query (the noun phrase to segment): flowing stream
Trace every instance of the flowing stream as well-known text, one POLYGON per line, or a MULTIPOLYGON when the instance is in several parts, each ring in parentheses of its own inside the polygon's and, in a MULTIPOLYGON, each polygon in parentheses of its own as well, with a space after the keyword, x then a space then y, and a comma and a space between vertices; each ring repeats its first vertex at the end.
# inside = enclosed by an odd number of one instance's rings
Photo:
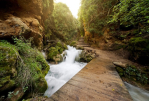
POLYGON ((124 82, 125 85, 129 92, 129 93, 134 101, 149 101, 149 91, 144 90, 140 88, 134 86, 126 82, 124 82))
MULTIPOLYGON (((68 81, 84 67, 88 63, 76 62, 75 60, 76 56, 77 58, 81 52, 81 50, 75 50, 77 49, 69 46, 68 45, 68 50, 64 51, 67 53, 66 58, 63 62, 60 63, 55 65, 49 64, 50 66, 50 71, 48 73, 45 77, 46 80, 48 85, 48 89, 46 91, 44 95, 50 97, 52 95, 58 90, 68 81)), ((124 82, 125 85, 129 92, 131 96, 134 101, 149 101, 149 92, 140 88, 134 86, 126 82, 124 82)), ((44 52, 42 52, 45 58, 46 58, 46 56, 44 52)))
POLYGON ((67 53, 66 58, 63 62, 60 63, 55 65, 49 64, 50 66, 50 70, 46 76, 45 77, 46 80, 48 85, 48 89, 46 91, 44 95, 50 97, 52 95, 59 89, 69 80, 83 68, 88 63, 77 62, 75 61, 75 57, 79 55, 81 52, 81 50, 75 50, 77 49, 69 46, 68 45, 68 50, 64 51, 67 53))

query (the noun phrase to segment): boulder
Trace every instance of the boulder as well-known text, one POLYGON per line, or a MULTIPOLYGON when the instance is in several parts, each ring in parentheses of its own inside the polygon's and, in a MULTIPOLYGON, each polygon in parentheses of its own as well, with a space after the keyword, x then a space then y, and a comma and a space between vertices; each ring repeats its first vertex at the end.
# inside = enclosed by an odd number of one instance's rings
POLYGON ((17 59, 17 54, 18 54, 15 48, 16 47, 9 47, 9 45, 7 44, 0 43, 0 80, 1 78, 0 83, 0 92, 8 91, 9 90, 15 86, 15 81, 14 79, 17 75, 17 69, 15 65, 16 65, 17 59))
POLYGON ((93 59, 96 58, 97 55, 96 52, 91 51, 93 50, 84 50, 78 55, 80 56, 77 56, 75 60, 77 61, 84 62, 89 62, 93 59))
POLYGON ((114 65, 119 67, 126 68, 127 68, 128 64, 120 62, 113 62, 114 65))
MULTIPOLYGON (((49 66, 48 64, 41 53, 36 49, 34 49, 28 46, 28 44, 24 43, 23 42, 16 45, 13 45, 9 43, 4 41, 5 42, 0 42, 0 99, 2 95, 3 96, 9 95, 7 99, 10 101, 16 101, 20 100, 23 96, 24 94, 28 96, 29 93, 24 91, 31 89, 35 92, 40 93, 44 93, 48 86, 47 85, 45 78, 44 78, 46 74, 47 74, 49 70, 49 66), (19 46, 20 45, 22 46, 19 46)), ((20 40, 19 42, 21 42, 20 40)))

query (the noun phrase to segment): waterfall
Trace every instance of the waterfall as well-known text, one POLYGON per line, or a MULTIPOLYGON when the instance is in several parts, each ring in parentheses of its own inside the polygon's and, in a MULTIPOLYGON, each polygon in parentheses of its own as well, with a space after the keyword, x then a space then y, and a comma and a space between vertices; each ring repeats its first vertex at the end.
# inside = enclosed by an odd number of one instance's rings
POLYGON ((83 68, 88 63, 77 62, 75 61, 75 57, 79 55, 78 54, 82 53, 81 52, 81 50, 76 50, 76 48, 70 46, 66 46, 68 47, 68 50, 65 51, 67 55, 66 54, 66 59, 62 62, 58 64, 55 65, 49 64, 50 66, 50 70, 46 76, 45 77, 46 80, 48 85, 48 89, 46 91, 44 95, 50 97, 52 95, 59 89, 68 81, 83 68))

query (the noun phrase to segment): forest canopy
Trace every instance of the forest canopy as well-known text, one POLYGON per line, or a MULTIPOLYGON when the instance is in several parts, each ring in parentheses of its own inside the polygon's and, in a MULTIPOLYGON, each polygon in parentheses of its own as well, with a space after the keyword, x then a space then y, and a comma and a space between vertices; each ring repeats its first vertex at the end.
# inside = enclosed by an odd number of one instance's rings
POLYGON ((61 3, 55 3, 54 6, 54 10, 51 16, 50 15, 48 20, 47 18, 46 24, 45 22, 47 34, 45 35, 48 36, 53 35, 51 34, 55 32, 51 31, 54 29, 58 34, 59 32, 59 35, 55 36, 58 37, 59 37, 60 34, 64 37, 62 38, 65 38, 65 40, 71 39, 73 36, 77 34, 78 23, 77 19, 73 16, 67 5, 60 2, 61 3))

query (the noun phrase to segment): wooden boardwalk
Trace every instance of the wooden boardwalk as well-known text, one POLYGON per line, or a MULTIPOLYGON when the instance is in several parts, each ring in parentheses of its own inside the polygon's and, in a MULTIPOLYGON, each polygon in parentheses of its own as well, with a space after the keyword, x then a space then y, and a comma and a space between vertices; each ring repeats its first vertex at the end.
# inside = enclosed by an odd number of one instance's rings
MULTIPOLYGON (((96 50, 96 51, 99 55, 100 56, 95 59, 94 59, 90 62, 77 74, 70 80, 61 88, 54 94, 49 98, 45 101, 132 101, 132 99, 127 90, 121 79, 115 69, 114 65, 112 63, 114 59, 115 61, 114 57, 112 60, 111 57, 106 53, 100 51, 102 50, 96 50), (105 54, 102 54, 103 53, 105 54)), ((79 42, 78 40, 78 45, 84 46, 84 47, 88 49, 89 44, 84 43, 84 38, 80 38, 79 42)), ((90 49, 92 49, 91 47, 90 49)))
POLYGON ((49 101, 132 101, 132 99, 129 94, 121 79, 115 69, 113 63, 112 65, 111 61, 98 58, 94 59, 89 63, 76 75, 69 81, 60 89, 53 95, 47 100, 49 101))

